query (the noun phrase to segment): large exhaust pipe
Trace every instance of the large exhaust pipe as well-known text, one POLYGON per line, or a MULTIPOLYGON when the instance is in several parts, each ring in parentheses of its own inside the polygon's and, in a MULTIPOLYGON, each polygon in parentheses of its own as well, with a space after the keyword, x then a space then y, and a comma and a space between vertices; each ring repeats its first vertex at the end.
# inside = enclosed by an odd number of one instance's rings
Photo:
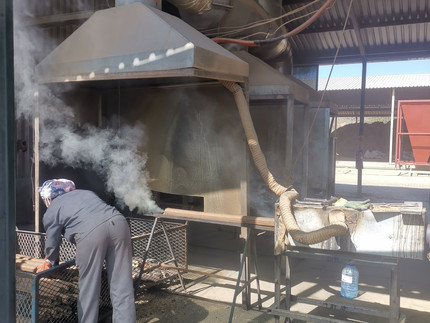
MULTIPOLYGON (((245 37, 248 39, 260 39, 265 36, 275 37, 286 33, 286 28, 280 25, 280 20, 275 20, 272 18, 281 16, 282 12, 281 0, 233 0, 228 5, 215 2, 211 0, 167 0, 178 8, 182 19, 193 27, 209 37, 215 36, 217 31, 224 31, 229 30, 231 37, 238 38, 245 37), (256 24, 251 28, 242 29, 242 26, 247 26, 251 24, 256 24), (267 22, 262 24, 257 22, 263 21, 267 22)), ((257 48, 250 48, 250 53, 266 61, 276 58, 283 54, 287 56, 286 61, 291 61, 291 49, 286 38, 257 48)))
POLYGON ((275 255, 279 255, 285 250, 285 246, 287 242, 286 233, 290 234, 294 240, 300 243, 308 245, 315 244, 326 240, 332 237, 344 235, 348 232, 348 228, 345 222, 345 217, 341 215, 330 217, 334 220, 329 225, 317 230, 310 232, 305 232, 300 229, 294 217, 292 205, 299 193, 291 187, 285 187, 278 183, 268 168, 265 157, 260 147, 247 102, 241 87, 237 83, 225 81, 221 81, 224 87, 233 93, 250 150, 255 165, 259 171, 263 179, 273 193, 280 197, 280 222, 278 240, 275 246, 275 255))

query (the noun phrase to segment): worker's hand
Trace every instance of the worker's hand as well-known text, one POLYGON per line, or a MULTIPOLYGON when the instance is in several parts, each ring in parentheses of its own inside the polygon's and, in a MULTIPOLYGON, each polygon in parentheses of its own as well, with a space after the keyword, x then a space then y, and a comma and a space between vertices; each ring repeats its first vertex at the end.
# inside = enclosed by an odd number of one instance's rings
POLYGON ((44 263, 38 266, 37 265, 36 273, 39 273, 46 270, 51 268, 52 266, 48 259, 46 257, 44 260, 44 263))

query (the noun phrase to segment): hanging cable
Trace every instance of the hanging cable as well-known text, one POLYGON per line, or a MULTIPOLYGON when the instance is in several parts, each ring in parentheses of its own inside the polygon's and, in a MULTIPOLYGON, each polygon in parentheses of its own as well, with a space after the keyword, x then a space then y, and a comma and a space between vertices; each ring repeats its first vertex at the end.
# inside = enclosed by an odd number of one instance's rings
MULTIPOLYGON (((312 11, 312 12, 304 14, 304 15, 297 17, 285 22, 277 27, 273 32, 255 32, 255 33, 240 37, 240 38, 237 39, 244 40, 251 37, 262 34, 265 35, 265 39, 266 38, 270 35, 274 35, 280 29, 286 25, 294 21, 298 20, 307 16, 311 15, 317 11, 312 11)), ((224 33, 224 35, 235 34, 239 32, 237 31, 230 31, 232 32, 228 32, 224 33)))
POLYGON ((248 41, 240 40, 229 38, 213 38, 211 39, 217 43, 233 43, 242 45, 250 47, 254 47, 270 43, 275 42, 294 36, 302 31, 315 21, 325 10, 333 4, 337 0, 327 0, 325 4, 310 18, 302 24, 296 28, 289 32, 283 35, 276 37, 267 39, 248 41))
MULTIPOLYGON (((221 27, 213 28, 200 31, 208 37, 215 36, 221 37, 240 33, 250 29, 262 26, 266 24, 272 23, 301 11, 310 6, 323 0, 315 0, 303 6, 290 11, 279 16, 274 18, 270 18, 254 22, 239 26, 221 27)), ((292 19, 282 24, 284 25, 301 18, 311 14, 317 10, 312 12, 292 19)))
POLYGON ((280 29, 286 25, 296 20, 304 18, 313 14, 316 13, 317 10, 314 10, 314 11, 307 13, 303 15, 290 20, 285 22, 278 27, 272 34, 274 34, 280 29))

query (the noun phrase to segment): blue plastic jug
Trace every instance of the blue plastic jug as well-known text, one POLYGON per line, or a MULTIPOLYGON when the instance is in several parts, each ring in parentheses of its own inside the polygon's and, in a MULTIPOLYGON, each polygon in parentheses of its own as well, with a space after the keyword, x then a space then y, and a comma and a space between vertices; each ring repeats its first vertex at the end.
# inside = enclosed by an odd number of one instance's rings
POLYGON ((359 271, 358 270, 354 264, 348 264, 347 266, 343 268, 342 272, 341 283, 341 295, 346 298, 352 299, 358 296, 359 271))

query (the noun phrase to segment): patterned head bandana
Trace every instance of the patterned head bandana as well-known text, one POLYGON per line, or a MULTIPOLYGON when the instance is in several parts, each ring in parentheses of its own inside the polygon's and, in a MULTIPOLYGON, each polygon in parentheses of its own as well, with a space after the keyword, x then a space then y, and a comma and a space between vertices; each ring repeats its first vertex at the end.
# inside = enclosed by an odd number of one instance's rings
POLYGON ((70 180, 64 179, 51 179, 53 180, 48 180, 43 183, 42 187, 39 187, 38 192, 39 190, 40 195, 43 200, 56 198, 56 197, 76 189, 74 182, 70 180))

